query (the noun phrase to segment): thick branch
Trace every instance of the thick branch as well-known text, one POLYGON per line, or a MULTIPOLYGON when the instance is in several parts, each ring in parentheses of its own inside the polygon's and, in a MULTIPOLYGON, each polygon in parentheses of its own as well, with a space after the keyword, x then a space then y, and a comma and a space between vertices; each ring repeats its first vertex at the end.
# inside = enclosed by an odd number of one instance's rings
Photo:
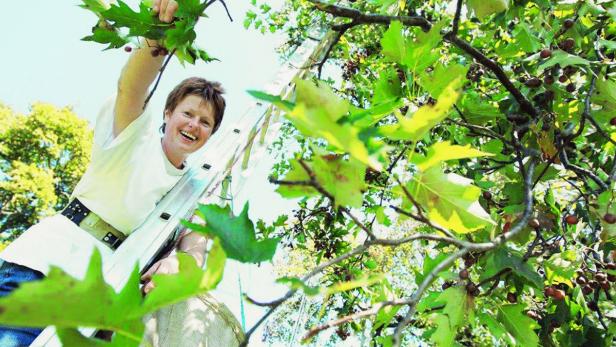
POLYGON ((407 26, 416 26, 420 27, 425 31, 430 30, 431 24, 428 20, 422 17, 412 16, 394 16, 371 14, 365 14, 358 10, 348 7, 329 4, 318 0, 308 0, 314 4, 316 8, 322 11, 333 15, 339 17, 349 18, 353 20, 354 25, 369 24, 389 24, 393 21, 398 21, 407 26))
POLYGON ((450 42, 468 54, 484 66, 493 72, 501 83, 513 96, 520 105, 521 110, 535 118, 539 116, 539 113, 528 99, 521 93, 519 89, 515 87, 502 68, 494 61, 490 59, 478 50, 473 47, 467 42, 459 38, 454 33, 450 32, 445 34, 444 39, 450 42))

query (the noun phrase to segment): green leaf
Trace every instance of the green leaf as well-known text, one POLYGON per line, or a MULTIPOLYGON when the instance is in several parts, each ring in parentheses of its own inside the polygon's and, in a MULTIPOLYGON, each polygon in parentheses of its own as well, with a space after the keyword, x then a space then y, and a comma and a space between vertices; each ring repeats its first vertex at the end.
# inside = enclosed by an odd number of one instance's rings
POLYGON ((129 28, 130 34, 135 36, 142 35, 150 31, 153 25, 162 23, 156 17, 151 14, 151 10, 144 4, 140 3, 139 12, 132 10, 126 3, 121 0, 117 0, 117 4, 111 4, 109 8, 104 12, 102 14, 106 19, 114 23, 115 27, 124 27, 129 28))
POLYGON ((177 49, 188 49, 188 46, 195 40, 196 36, 194 29, 196 22, 194 19, 186 19, 175 23, 175 27, 166 31, 165 36, 165 43, 166 47, 170 50, 177 49))
POLYGON ((413 72, 421 71, 432 64, 439 59, 439 54, 434 51, 437 45, 443 40, 439 30, 447 23, 444 20, 434 25, 427 34, 419 29, 415 32, 415 39, 407 39, 404 34, 404 28, 399 21, 392 21, 388 29, 384 34, 381 40, 382 51, 383 55, 393 62, 406 66, 413 72))
POLYGON ((198 18, 204 11, 208 2, 204 0, 201 4, 199 0, 177 0, 178 8, 175 14, 176 17, 181 18, 198 18))
POLYGON ((405 56, 403 59, 403 65, 406 65, 412 72, 419 72, 434 64, 440 57, 440 55, 436 48, 442 40, 442 37, 440 33, 441 29, 447 24, 447 20, 442 20, 442 21, 435 23, 427 33, 415 27, 415 39, 411 42, 407 42, 406 47, 407 51, 405 56))
POLYGON ((469 67, 453 63, 455 64, 446 65, 439 63, 431 74, 424 71, 421 72, 419 78, 419 82, 422 87, 431 94, 433 98, 438 99, 442 92, 447 88, 452 88, 455 90, 459 90, 467 82, 466 75, 469 67), (452 84, 452 79, 457 83, 458 84, 452 84))
POLYGON ((448 141, 443 142, 438 142, 427 149, 426 156, 414 156, 413 162, 418 166, 419 170, 424 171, 445 161, 457 159, 469 158, 487 156, 493 156, 493 154, 484 152, 473 148, 469 145, 463 146, 453 145, 448 141))
POLYGON ((399 99, 402 95, 401 84, 396 70, 392 68, 389 68, 380 72, 378 79, 374 85, 374 93, 371 102, 371 104, 375 105, 380 103, 389 101, 393 99, 399 99))
POLYGON ((139 288, 139 270, 135 268, 127 283, 120 293, 116 293, 104 280, 102 272, 102 260, 99 251, 95 250, 91 258, 85 278, 81 280, 76 280, 57 267, 51 267, 50 272, 43 280, 24 283, 10 295, 0 299, 0 324, 34 327, 43 327, 51 325, 62 328, 76 328, 77 326, 103 328, 118 331, 136 341, 140 341, 145 327, 139 318, 128 315, 141 305, 142 297, 139 288))
POLYGON ((576 55, 570 54, 561 50, 555 50, 552 54, 550 58, 541 64, 538 68, 539 72, 549 68, 557 64, 562 68, 569 66, 589 66, 590 62, 587 60, 576 55))
POLYGON ((544 262, 544 266, 548 283, 552 284, 555 283, 564 283, 571 287, 573 287, 572 279, 574 278, 575 270, 578 269, 581 262, 574 250, 570 250, 554 254, 544 262))
POLYGON ((465 92, 461 98, 459 105, 465 117, 470 124, 484 125, 491 120, 502 117, 502 115, 496 103, 493 102, 481 96, 475 91, 470 90, 465 92))
POLYGON ((520 346, 529 347, 538 346, 539 340, 534 330, 539 327, 535 321, 524 314, 524 304, 516 304, 512 305, 497 306, 497 320, 502 323, 510 334, 515 338, 518 345, 520 346))
POLYGON ((388 137, 395 140, 405 140, 418 141, 433 127, 447 117, 451 108, 455 103, 460 93, 453 88, 459 86, 462 76, 456 76, 451 79, 450 83, 440 95, 435 105, 425 105, 418 109, 410 118, 406 117, 398 117, 398 124, 390 125, 385 125, 380 128, 381 132, 388 137))
POLYGON ((101 0, 82 0, 83 4, 78 6, 83 8, 91 10, 92 12, 99 13, 104 12, 110 6, 101 0))
POLYGON ((274 95, 259 91, 255 90, 247 90, 248 94, 249 94, 257 99, 272 103, 278 107, 282 110, 287 111, 287 112, 291 110, 295 107, 295 104, 286 100, 283 100, 280 96, 274 95))
POLYGON ((298 278, 292 277, 283 277, 276 280, 276 283, 278 283, 289 286, 290 289, 295 290, 302 290, 306 296, 315 296, 320 294, 322 290, 321 287, 315 286, 310 286, 306 284, 298 278))
POLYGON ((382 51, 383 55, 393 62, 400 64, 402 64, 406 54, 406 40, 402 33, 403 27, 400 21, 392 21, 383 36, 381 40, 382 51))
POLYGON ((383 166, 376 158, 370 156, 365 144, 359 138, 359 129, 347 123, 342 125, 338 124, 338 120, 349 111, 350 106, 347 101, 342 99, 335 95, 328 86, 321 82, 316 85, 309 81, 297 80, 296 107, 286 115, 296 128, 306 136, 320 137, 326 140, 329 144, 346 152, 361 162, 378 170, 383 166))
POLYGON ((95 27, 92 35, 82 38, 83 41, 93 41, 99 43, 106 44, 110 45, 104 49, 106 50, 114 48, 119 48, 123 46, 129 42, 116 31, 102 28, 98 27, 95 27))
POLYGON ((480 205, 478 201, 481 190, 472 184, 470 180, 454 173, 444 174, 439 167, 433 167, 415 175, 411 181, 407 184, 407 188, 412 196, 427 210, 427 216, 431 222, 459 233, 466 233, 496 224, 480 205))
POLYGON ((490 313, 485 313, 483 312, 478 314, 478 318, 481 323, 486 326, 494 338, 499 339, 504 336, 507 336, 507 332, 504 326, 490 313))
POLYGON ((592 97, 592 102, 602 106, 604 109, 612 111, 616 110, 616 81, 602 78, 597 78, 595 85, 595 89, 594 93, 592 97))
POLYGON ((422 283, 426 276, 439 264, 449 256, 445 253, 440 253, 434 257, 436 258, 432 258, 428 255, 424 256, 422 273, 416 272, 415 277, 415 281, 418 286, 422 283))
POLYGON ((370 128, 386 116, 390 114, 395 110, 403 106, 403 99, 391 99, 374 105, 367 109, 362 109, 352 106, 351 109, 351 113, 348 120, 353 126, 364 128, 370 128))
POLYGON ((198 267, 194 258, 187 254, 181 253, 177 253, 179 264, 179 272, 175 274, 155 274, 152 279, 155 285, 154 289, 147 295, 139 316, 141 316, 170 304, 180 302, 198 294, 206 292, 215 288, 222 278, 226 260, 226 256, 219 239, 215 239, 213 245, 208 254, 205 271, 198 267))
POLYGON ((475 14, 479 19, 483 19, 493 14, 501 12, 507 10, 509 6, 509 0, 468 0, 467 5, 475 14))
POLYGON ((228 257, 246 263, 256 263, 271 260, 276 250, 277 245, 280 240, 279 238, 271 238, 258 241, 255 235, 254 226, 252 222, 248 217, 248 203, 246 203, 242 211, 238 217, 234 217, 229 206, 221 207, 215 204, 199 205, 198 210, 204 218, 206 222, 206 226, 198 226, 188 223, 182 223, 198 232, 214 235, 219 238, 223 249, 228 257))
MULTIPOLYGON (((365 176, 366 166, 355 159, 345 160, 340 156, 320 155, 317 153, 314 157, 313 162, 309 164, 307 163, 312 171, 316 176, 316 180, 327 192, 333 196, 336 207, 340 206, 361 207, 363 199, 363 195, 362 191, 365 190, 365 176)), ((282 196, 288 198, 306 196, 312 196, 317 193, 315 189, 311 187, 303 185, 281 185, 277 190, 282 196)), ((310 179, 305 169, 296 161, 291 161, 292 170, 284 177, 288 181, 309 181, 310 179)))
MULTIPOLYGON (((320 194, 316 189, 309 185, 297 184, 293 185, 280 185, 275 191, 285 198, 293 198, 317 196, 320 194)), ((287 173, 284 178, 285 181, 296 182, 307 182, 311 179, 306 171, 297 160, 291 160, 289 164, 291 168, 287 173)))
POLYGON ((112 341, 108 342, 94 337, 90 338, 83 336, 77 329, 65 328, 56 328, 56 332, 63 346, 78 346, 101 347, 136 347, 140 345, 140 341, 137 341, 118 334, 113 334, 112 341))
POLYGON ((295 79, 296 89, 296 102, 298 105, 302 105, 308 109, 319 109, 324 111, 331 120, 336 121, 348 112, 350 106, 348 102, 334 93, 328 85, 320 81, 315 84, 307 80, 295 79))
POLYGON ((480 279, 482 280, 490 277, 505 269, 511 269, 513 273, 525 279, 536 288, 543 288, 543 279, 528 263, 524 262, 522 256, 521 256, 513 251, 502 247, 500 247, 489 255, 484 272, 481 274, 480 279))
POLYGON ((467 298, 466 292, 464 288, 460 286, 455 286, 447 289, 441 293, 436 301, 445 305, 442 311, 434 315, 431 320, 437 325, 436 329, 430 338, 437 346, 453 346, 455 337, 458 329, 465 321, 470 320, 469 314, 472 314, 472 309, 471 307, 472 299, 467 298))
MULTIPOLYGON (((373 332, 380 327, 389 325, 389 324, 401 307, 399 306, 385 306, 379 310, 375 318, 374 323, 372 327, 373 332)), ((394 291, 389 281, 385 278, 379 286, 376 286, 374 295, 372 296, 371 300, 373 304, 384 301, 391 300, 395 300, 396 296, 394 291)))
POLYGON ((523 51, 529 53, 535 52, 541 48, 542 44, 534 32, 532 32, 528 25, 524 22, 520 22, 516 27, 514 35, 517 47, 519 47, 523 51))

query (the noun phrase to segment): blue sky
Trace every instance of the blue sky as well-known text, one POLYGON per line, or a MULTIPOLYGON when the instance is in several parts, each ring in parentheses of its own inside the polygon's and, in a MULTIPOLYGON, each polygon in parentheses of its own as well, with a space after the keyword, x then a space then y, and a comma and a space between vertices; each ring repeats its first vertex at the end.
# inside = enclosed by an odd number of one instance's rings
MULTIPOLYGON (((79 116, 89 120, 94 119, 102 102, 114 92, 121 69, 129 55, 122 50, 101 51, 105 46, 97 43, 80 41, 82 37, 89 35, 91 27, 96 24, 96 17, 91 13, 77 6, 80 2, 76 0, 66 1, 31 0, 7 2, 3 7, 6 15, 2 23, 4 52, 0 66, 0 101, 8 105, 18 112, 26 112, 33 101, 44 101, 60 106, 71 105, 79 116)), ((228 121, 244 112, 252 100, 244 91, 248 89, 258 89, 268 82, 278 70, 279 60, 274 50, 284 39, 279 35, 264 35, 254 30, 245 30, 242 24, 246 10, 252 8, 249 0, 226 2, 235 22, 230 22, 219 2, 214 4, 207 11, 209 18, 202 18, 197 27, 197 44, 222 61, 208 64, 201 62, 183 67, 175 61, 170 64, 152 101, 154 109, 161 109, 167 93, 182 79, 191 76, 200 76, 221 82, 227 90, 228 121)), ((126 1, 135 8, 138 0, 126 1)))
MULTIPOLYGON (((78 7, 79 1, 28 0, 3 3, 5 17, 0 25, 2 29, 4 53, 0 59, 0 101, 20 113, 27 113, 30 103, 37 101, 48 102, 59 107, 72 106, 77 115, 92 122, 104 100, 114 93, 120 71, 129 55, 122 50, 102 51, 104 45, 79 40, 89 34, 91 27, 96 24, 96 17, 91 13, 78 7)), ((252 7, 249 0, 226 2, 235 22, 230 22, 220 3, 213 4, 207 12, 209 18, 201 19, 197 29, 197 45, 222 61, 208 64, 201 62, 183 67, 174 60, 167 69, 151 102, 154 112, 162 111, 166 95, 178 82, 187 77, 198 76, 221 82, 227 91, 226 97, 228 106, 223 125, 229 126, 255 102, 245 91, 262 88, 276 75, 281 63, 274 49, 284 41, 282 35, 262 34, 254 30, 244 30, 243 25, 244 13, 252 7)), ((265 264, 259 268, 230 264, 220 289, 220 298, 237 316, 239 312, 239 292, 237 288, 237 272, 242 273, 244 289, 260 300, 272 299, 281 292, 272 285, 271 265, 265 264)), ((251 200, 251 217, 271 219, 280 212, 288 209, 290 205, 274 193, 266 178, 273 160, 264 157, 262 167, 253 170, 246 187, 252 187, 240 195, 259 198, 251 200)), ((246 306, 248 328, 255 322, 262 310, 246 306)), ((126 1, 135 9, 137 1, 126 1)), ((256 335, 253 342, 260 341, 256 335)))

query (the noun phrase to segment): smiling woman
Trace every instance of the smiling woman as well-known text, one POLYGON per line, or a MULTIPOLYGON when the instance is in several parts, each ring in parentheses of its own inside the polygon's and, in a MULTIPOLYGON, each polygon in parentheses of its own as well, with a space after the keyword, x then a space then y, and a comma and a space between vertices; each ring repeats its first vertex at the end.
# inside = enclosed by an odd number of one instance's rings
MULTIPOLYGON (((84 278, 88 256, 97 248, 102 255, 104 262, 111 258, 117 248, 147 217, 159 201, 179 180, 188 168, 184 164, 187 157, 202 147, 220 126, 226 106, 221 85, 198 77, 186 79, 170 93, 164 111, 165 131, 162 139, 158 136, 151 107, 146 107, 148 90, 163 65, 163 57, 158 54, 164 43, 144 39, 142 46, 134 50, 120 75, 116 97, 109 100, 102 109, 96 121, 91 162, 72 194, 70 203, 60 214, 44 219, 31 227, 0 254, 3 261, 0 267, 0 296, 8 295, 22 283, 39 280, 48 275, 52 266, 57 266, 75 278, 84 278)), ((177 254, 158 259, 142 277, 143 291, 146 295, 154 288, 153 275, 177 273, 179 264, 177 254)), ((178 242, 178 251, 192 256, 200 268, 204 263, 206 240, 204 236, 194 233, 185 233, 178 242)), ((21 346, 30 344, 39 333, 39 329, 0 327, 0 346, 21 346)), ((179 6, 175 0, 155 0, 152 5, 161 22, 171 23, 179 6)))
POLYGON ((164 113, 164 123, 161 128, 164 135, 162 145, 165 153, 174 166, 181 167, 186 157, 203 146, 207 140, 220 126, 226 105, 225 99, 220 96, 224 91, 218 82, 210 82, 201 78, 194 77, 185 80, 181 83, 169 94, 164 113))

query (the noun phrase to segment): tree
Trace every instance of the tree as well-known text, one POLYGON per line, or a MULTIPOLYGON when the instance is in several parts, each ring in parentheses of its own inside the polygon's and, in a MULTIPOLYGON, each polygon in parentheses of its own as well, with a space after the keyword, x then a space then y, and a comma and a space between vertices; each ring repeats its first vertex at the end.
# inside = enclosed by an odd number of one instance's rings
POLYGON ((5 106, 0 107, 0 169, 4 176, 0 181, 0 218, 4 240, 10 241, 41 218, 53 214, 66 205, 74 187, 85 171, 90 159, 92 132, 85 120, 81 119, 68 107, 58 108, 50 104, 34 103, 28 115, 17 114, 5 106))
MULTIPOLYGON (((315 27, 328 28, 333 39, 321 59, 308 67, 315 73, 314 83, 298 81, 294 102, 258 93, 253 94, 285 111, 290 124, 289 139, 300 137, 300 150, 276 166, 271 181, 280 185, 279 192, 287 197, 304 197, 291 224, 261 228, 268 236, 280 236, 287 248, 307 250, 319 265, 291 281, 289 294, 266 305, 275 310, 298 291, 311 296, 369 274, 385 274, 383 282, 341 292, 343 305, 331 305, 330 296, 324 295, 319 322, 307 326, 306 342, 325 329, 337 329, 332 341, 349 334, 370 334, 375 345, 429 340, 436 345, 514 344, 519 345, 612 345, 614 326, 608 312, 613 310, 614 250, 615 113, 614 40, 614 7, 612 3, 525 1, 431 1, 359 1, 333 3, 312 0, 288 2, 280 12, 258 3, 245 24, 249 27, 274 27, 289 33, 288 49, 312 36, 315 27), (404 264, 388 268, 374 264, 373 249, 392 248, 413 244, 404 264), (396 223, 410 217, 424 226, 408 228, 398 237, 396 223), (323 75, 324 71, 337 69, 339 74, 323 75)), ((275 335, 276 319, 268 327, 269 336, 275 335)))

